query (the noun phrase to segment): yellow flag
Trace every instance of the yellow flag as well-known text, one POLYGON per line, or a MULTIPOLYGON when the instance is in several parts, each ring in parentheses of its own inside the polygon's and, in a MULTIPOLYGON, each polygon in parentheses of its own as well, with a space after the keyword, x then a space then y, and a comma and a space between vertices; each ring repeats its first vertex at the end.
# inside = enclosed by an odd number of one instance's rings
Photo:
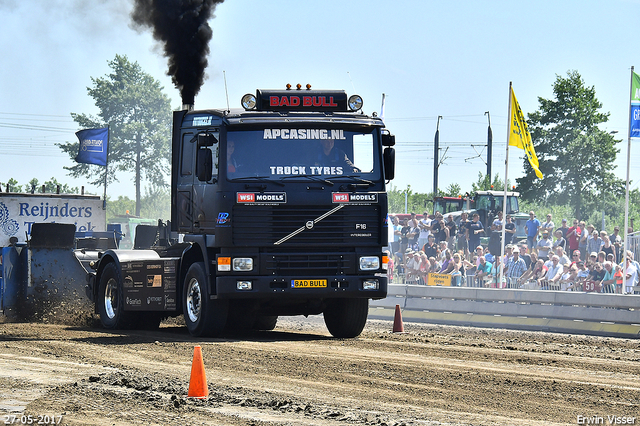
POLYGON ((535 173, 538 178, 543 179, 543 175, 539 169, 539 163, 532 143, 531 136, 529 132, 523 115, 512 88, 511 89, 511 102, 512 106, 511 121, 508 144, 524 150, 527 156, 529 162, 535 173))

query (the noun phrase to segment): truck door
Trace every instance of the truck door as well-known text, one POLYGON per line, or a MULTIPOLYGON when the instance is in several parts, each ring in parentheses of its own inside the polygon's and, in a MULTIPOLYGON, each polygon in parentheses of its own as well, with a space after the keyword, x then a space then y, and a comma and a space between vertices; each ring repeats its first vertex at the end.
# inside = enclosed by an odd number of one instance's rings
POLYGON ((177 194, 176 203, 178 227, 179 232, 184 233, 188 233, 193 232, 193 197, 192 190, 194 181, 195 169, 195 164, 196 142, 194 138, 195 132, 189 131, 185 131, 181 133, 180 150, 180 161, 177 182, 177 194))

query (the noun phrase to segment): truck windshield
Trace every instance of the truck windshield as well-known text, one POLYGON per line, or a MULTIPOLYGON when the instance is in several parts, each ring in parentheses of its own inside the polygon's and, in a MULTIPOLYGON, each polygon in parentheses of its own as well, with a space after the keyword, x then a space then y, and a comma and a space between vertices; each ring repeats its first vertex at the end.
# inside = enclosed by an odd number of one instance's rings
POLYGON ((227 178, 231 180, 238 179, 245 180, 254 176, 268 177, 273 180, 283 179, 294 180, 298 176, 305 180, 312 176, 324 179, 345 176, 357 176, 370 180, 378 180, 380 175, 379 156, 374 143, 374 134, 335 129, 284 128, 282 129, 267 129, 244 131, 228 131, 226 140, 227 178))

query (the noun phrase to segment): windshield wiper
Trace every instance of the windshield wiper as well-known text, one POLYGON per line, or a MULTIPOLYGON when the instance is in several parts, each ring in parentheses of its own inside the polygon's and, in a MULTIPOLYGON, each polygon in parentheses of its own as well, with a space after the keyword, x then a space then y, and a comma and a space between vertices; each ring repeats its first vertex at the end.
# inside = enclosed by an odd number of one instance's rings
MULTIPOLYGON (((376 185, 373 181, 367 180, 356 176, 348 175, 342 175, 340 176, 334 176, 328 179, 348 178, 351 179, 361 182, 367 186, 367 187, 376 185)), ((349 184, 350 186, 353 185, 358 185, 356 184, 349 184)))
POLYGON ((283 180, 293 178, 297 178, 301 177, 310 179, 311 180, 324 183, 333 187, 334 183, 327 179, 312 175, 288 175, 290 176, 285 176, 279 179, 283 180))
POLYGON ((259 181, 272 183, 276 184, 280 186, 285 186, 283 183, 276 180, 272 180, 267 176, 246 176, 244 177, 240 177, 231 179, 231 181, 246 181, 257 180, 259 181))

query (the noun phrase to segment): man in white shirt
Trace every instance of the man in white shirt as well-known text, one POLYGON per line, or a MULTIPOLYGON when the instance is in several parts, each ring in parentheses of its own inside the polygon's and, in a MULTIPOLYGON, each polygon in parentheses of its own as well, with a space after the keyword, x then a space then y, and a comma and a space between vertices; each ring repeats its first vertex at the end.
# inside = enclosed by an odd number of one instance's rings
POLYGON ((625 289, 624 294, 632 294, 633 290, 632 288, 635 284, 637 280, 638 276, 638 268, 634 265, 632 257, 628 256, 626 264, 626 274, 625 289))
POLYGON ((554 223, 552 220, 552 216, 551 214, 547 214, 546 218, 546 222, 545 222, 541 224, 541 228, 546 229, 547 229, 549 233, 552 233, 555 227, 554 223))
POLYGON ((428 241, 428 237, 430 234, 431 223, 431 219, 429 219, 428 212, 423 212, 423 218, 418 221, 418 226, 420 230, 419 236, 418 243, 419 248, 422 248, 428 241))
POLYGON ((562 275, 563 267, 559 262, 559 258, 557 255, 553 255, 551 259, 551 265, 548 269, 547 274, 547 281, 556 283, 555 282, 559 281, 562 275))

